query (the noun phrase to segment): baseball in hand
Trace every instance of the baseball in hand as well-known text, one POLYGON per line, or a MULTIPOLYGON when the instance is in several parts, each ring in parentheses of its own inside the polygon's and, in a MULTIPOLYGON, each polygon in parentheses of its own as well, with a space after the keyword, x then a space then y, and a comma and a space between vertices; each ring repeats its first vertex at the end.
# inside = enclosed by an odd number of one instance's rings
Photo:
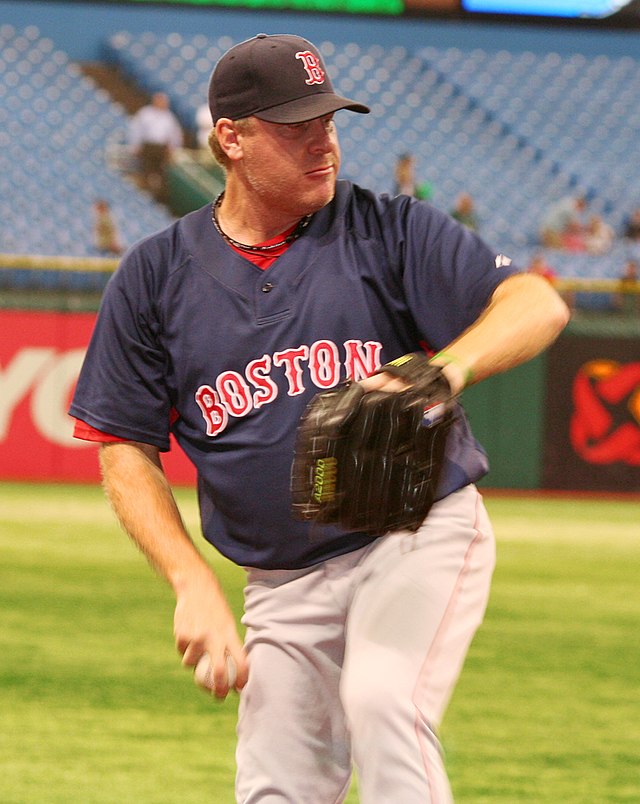
MULTIPOLYGON (((194 670, 194 679, 196 683, 203 688, 212 692, 214 691, 214 681, 213 670, 208 653, 204 653, 200 658, 194 670)), ((229 689, 234 689, 237 677, 235 660, 227 653, 226 661, 229 689)))

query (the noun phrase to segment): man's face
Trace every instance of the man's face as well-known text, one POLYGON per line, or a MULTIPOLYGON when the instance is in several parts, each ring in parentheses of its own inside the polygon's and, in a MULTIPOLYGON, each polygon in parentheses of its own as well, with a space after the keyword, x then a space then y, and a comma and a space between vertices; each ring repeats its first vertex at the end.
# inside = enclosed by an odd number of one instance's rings
POLYGON ((335 192, 335 185, 340 165, 340 149, 332 114, 297 124, 276 124, 254 118, 248 130, 239 135, 239 141, 242 148, 242 158, 237 166, 244 181, 253 193, 270 208, 301 216, 318 210, 331 201, 335 192))

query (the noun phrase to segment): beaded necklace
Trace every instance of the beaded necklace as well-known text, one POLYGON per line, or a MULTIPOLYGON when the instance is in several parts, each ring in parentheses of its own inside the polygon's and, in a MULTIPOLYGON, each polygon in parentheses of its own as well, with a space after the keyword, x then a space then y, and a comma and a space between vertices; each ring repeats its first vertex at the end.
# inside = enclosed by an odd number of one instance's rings
POLYGON ((224 190, 217 198, 214 203, 212 209, 212 221, 218 233, 231 245, 241 250, 253 253, 260 253, 273 251, 298 239, 311 220, 312 215, 307 215, 302 218, 292 232, 282 240, 276 243, 264 246, 243 244, 227 235, 222 229, 218 220, 218 209, 222 201, 224 194, 224 190))

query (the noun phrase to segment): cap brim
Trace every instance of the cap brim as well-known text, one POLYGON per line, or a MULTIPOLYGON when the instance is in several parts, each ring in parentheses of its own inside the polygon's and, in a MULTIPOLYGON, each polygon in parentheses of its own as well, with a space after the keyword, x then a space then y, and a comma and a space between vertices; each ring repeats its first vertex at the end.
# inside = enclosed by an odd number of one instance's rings
POLYGON ((316 93, 256 112, 254 116, 268 122, 288 124, 299 123, 314 119, 332 113, 341 109, 345 109, 359 113, 366 114, 371 111, 368 106, 332 93, 316 93))

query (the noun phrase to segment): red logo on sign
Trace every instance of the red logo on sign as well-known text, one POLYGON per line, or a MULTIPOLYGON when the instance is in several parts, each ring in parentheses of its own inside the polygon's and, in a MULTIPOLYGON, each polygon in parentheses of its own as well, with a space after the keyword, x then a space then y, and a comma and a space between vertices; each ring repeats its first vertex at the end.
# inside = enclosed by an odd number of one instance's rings
POLYGON ((300 51, 295 54, 296 58, 301 60, 308 76, 305 83, 309 85, 316 84, 323 84, 325 80, 325 75, 318 57, 310 51, 300 51))
POLYGON ((631 363, 624 365, 612 360, 602 359, 588 362, 581 367, 574 380, 573 391, 574 410, 570 426, 570 437, 572 445, 577 454, 586 461, 596 464, 608 464, 618 462, 640 467, 640 363, 631 363))

